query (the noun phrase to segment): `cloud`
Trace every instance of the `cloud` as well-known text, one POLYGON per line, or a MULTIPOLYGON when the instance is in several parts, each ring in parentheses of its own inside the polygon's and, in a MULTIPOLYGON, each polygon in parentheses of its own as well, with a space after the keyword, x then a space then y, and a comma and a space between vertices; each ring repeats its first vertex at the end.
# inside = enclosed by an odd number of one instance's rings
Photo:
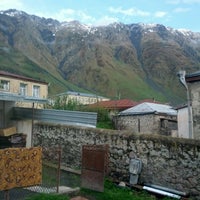
POLYGON ((115 22, 118 22, 119 20, 119 19, 115 17, 105 16, 101 18, 97 20, 96 20, 94 25, 99 26, 105 26, 115 22))
POLYGON ((189 4, 197 3, 200 4, 200 0, 183 0, 180 2, 184 3, 189 4))
POLYGON ((156 12, 155 12, 154 16, 158 18, 161 18, 166 16, 167 14, 167 12, 162 11, 158 11, 156 12))
POLYGON ((191 10, 189 8, 185 8, 180 7, 176 8, 172 11, 176 13, 180 13, 189 12, 191 10))
POLYGON ((122 9, 121 7, 116 8, 110 7, 109 10, 111 13, 120 14, 126 15, 129 16, 144 16, 142 17, 147 16, 151 15, 150 14, 149 12, 143 11, 139 9, 135 8, 126 9, 122 9))
POLYGON ((88 15, 82 11, 78 11, 78 14, 77 12, 78 18, 79 16, 81 20, 82 19, 84 21, 94 21, 95 19, 95 18, 89 15, 88 15))
POLYGON ((10 1, 6 0, 0 0, 0 10, 5 10, 13 8, 20 10, 23 10, 24 8, 24 6, 21 0, 8 0, 10 1))
POLYGON ((167 0, 167 3, 172 4, 196 4, 194 3, 200 4, 200 0, 167 0))
POLYGON ((88 15, 82 11, 78 10, 71 9, 67 8, 69 9, 62 9, 57 12, 53 13, 47 13, 41 12, 43 13, 37 13, 36 15, 47 18, 52 18, 57 20, 61 22, 68 21, 78 20, 79 21, 83 23, 86 23, 95 21, 95 20, 92 16, 88 15))

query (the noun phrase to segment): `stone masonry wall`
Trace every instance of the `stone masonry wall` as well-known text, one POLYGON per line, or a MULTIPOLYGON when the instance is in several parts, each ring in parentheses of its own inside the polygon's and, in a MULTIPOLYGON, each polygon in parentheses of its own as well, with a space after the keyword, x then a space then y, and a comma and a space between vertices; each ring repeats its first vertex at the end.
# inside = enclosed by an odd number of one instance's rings
POLYGON ((154 114, 148 114, 144 115, 129 115, 117 116, 115 119, 115 127, 120 130, 125 130, 123 129, 130 130, 135 133, 141 133, 150 134, 154 133, 155 134, 170 135, 172 130, 177 130, 177 121, 176 123, 177 117, 175 116, 164 115, 154 114))
POLYGON ((131 130, 135 133, 158 133, 160 129, 160 117, 157 115, 151 114, 147 114, 149 115, 140 115, 128 116, 130 115, 124 116, 117 116, 117 123, 116 127, 118 127, 118 129, 122 129, 131 130))
POLYGON ((43 124, 35 124, 34 129, 34 144, 49 147, 56 147, 60 145, 62 148, 62 165, 75 169, 81 168, 81 155, 82 145, 89 144, 109 144, 109 163, 110 175, 112 178, 124 181, 129 181, 129 170, 130 154, 138 157, 142 162, 142 171, 139 180, 139 184, 149 183, 190 193, 193 199, 200 199, 200 140, 195 140, 183 139, 157 135, 147 134, 134 134, 129 131, 117 131, 102 129, 86 128, 43 124))

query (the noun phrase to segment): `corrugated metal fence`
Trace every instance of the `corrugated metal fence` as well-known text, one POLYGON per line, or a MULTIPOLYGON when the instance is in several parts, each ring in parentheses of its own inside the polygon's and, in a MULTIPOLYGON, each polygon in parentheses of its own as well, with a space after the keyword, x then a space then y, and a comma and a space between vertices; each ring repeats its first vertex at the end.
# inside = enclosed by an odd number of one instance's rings
POLYGON ((42 122, 46 122, 58 124, 70 125, 74 125, 90 127, 96 127, 97 119, 97 113, 93 112, 88 112, 70 111, 64 110, 44 109, 34 109, 30 108, 14 107, 13 114, 15 119, 32 119, 37 120, 42 122))

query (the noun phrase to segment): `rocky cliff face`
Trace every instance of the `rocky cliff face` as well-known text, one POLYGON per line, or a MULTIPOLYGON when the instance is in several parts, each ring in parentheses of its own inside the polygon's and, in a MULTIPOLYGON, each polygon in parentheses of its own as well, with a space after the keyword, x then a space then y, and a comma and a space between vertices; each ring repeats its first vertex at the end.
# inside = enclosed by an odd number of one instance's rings
POLYGON ((100 27, 91 27, 81 24, 77 21, 69 22, 59 22, 55 20, 42 18, 30 15, 16 10, 0 11, 0 59, 1 63, 0 68, 6 70, 20 73, 51 82, 51 93, 56 93, 62 90, 73 89, 75 85, 86 90, 112 98, 116 98, 120 95, 123 98, 141 99, 146 98, 156 98, 159 100, 171 102, 181 102, 185 96, 185 91, 179 83, 176 74, 181 69, 191 72, 199 70, 200 64, 200 33, 194 33, 190 31, 176 30, 157 24, 133 24, 127 25, 118 23, 100 27), (40 74, 46 74, 45 76, 40 74))

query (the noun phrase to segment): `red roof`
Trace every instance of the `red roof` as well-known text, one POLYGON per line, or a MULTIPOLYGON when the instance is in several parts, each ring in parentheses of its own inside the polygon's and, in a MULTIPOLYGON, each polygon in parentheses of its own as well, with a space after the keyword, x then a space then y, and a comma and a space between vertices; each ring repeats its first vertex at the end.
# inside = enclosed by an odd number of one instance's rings
POLYGON ((147 102, 155 102, 154 100, 150 99, 146 99, 138 102, 130 100, 131 99, 120 99, 122 100, 117 100, 101 101, 94 104, 88 105, 91 107, 101 107, 106 109, 119 110, 124 110, 132 107, 135 106, 140 103, 147 102))

